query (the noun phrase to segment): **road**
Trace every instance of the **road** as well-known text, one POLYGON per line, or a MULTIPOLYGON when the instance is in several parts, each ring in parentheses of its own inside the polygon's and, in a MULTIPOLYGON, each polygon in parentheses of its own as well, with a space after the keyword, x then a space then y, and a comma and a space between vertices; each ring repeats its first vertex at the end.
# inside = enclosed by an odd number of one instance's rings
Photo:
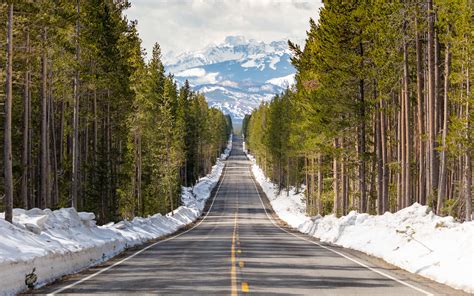
POLYGON ((166 239, 146 245, 145 249, 128 251, 103 265, 87 270, 35 291, 39 293, 76 293, 137 294, 236 295, 249 294, 274 295, 463 295, 458 291, 401 270, 376 259, 357 252, 322 244, 314 239, 281 226, 275 218, 265 198, 261 196, 250 171, 250 163, 242 151, 242 141, 236 138, 220 183, 208 204, 208 212, 190 228, 166 239))

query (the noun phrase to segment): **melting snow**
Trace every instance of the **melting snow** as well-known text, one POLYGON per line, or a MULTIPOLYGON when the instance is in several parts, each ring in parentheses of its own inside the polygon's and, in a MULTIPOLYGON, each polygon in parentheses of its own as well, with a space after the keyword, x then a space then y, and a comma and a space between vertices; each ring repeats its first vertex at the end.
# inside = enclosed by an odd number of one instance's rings
POLYGON ((192 188, 183 188, 182 197, 183 206, 166 215, 156 214, 147 218, 137 217, 130 221, 126 220, 101 226, 96 226, 94 213, 78 212, 72 208, 63 208, 56 211, 36 209, 27 210, 19 209, 14 209, 14 223, 10 224, 3 219, 5 213, 0 213, 0 295, 13 295, 26 289, 24 276, 36 268, 35 272, 38 277, 37 287, 47 284, 64 275, 74 273, 107 260, 126 249, 172 233, 196 220, 201 214, 206 202, 219 179, 224 167, 223 159, 229 155, 232 143, 231 139, 226 150, 209 175, 200 179, 198 183, 192 188))
POLYGON ((273 208, 279 217, 289 225, 303 233, 316 237, 322 241, 363 252, 383 259, 410 272, 418 274, 447 285, 470 293, 474 293, 474 221, 470 222, 459 223, 452 217, 441 217, 434 214, 429 207, 415 203, 411 206, 394 213, 387 212, 383 215, 370 215, 353 211, 345 216, 338 218, 333 215, 310 217, 306 215, 306 210, 304 192, 296 193, 293 188, 288 197, 286 191, 277 194, 276 186, 268 180, 251 155, 248 156, 254 161, 252 168, 254 176, 271 202, 273 208))

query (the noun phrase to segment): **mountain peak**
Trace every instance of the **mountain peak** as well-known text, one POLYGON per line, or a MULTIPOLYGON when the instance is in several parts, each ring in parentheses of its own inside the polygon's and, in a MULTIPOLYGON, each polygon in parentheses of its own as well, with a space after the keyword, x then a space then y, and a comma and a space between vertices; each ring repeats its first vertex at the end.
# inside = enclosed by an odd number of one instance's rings
POLYGON ((180 54, 175 57, 168 56, 163 60, 169 71, 175 74, 184 70, 203 65, 215 64, 228 61, 239 61, 257 56, 265 56, 275 54, 281 56, 286 53, 289 54, 288 47, 285 40, 275 41, 267 43, 253 39, 249 39, 244 36, 236 35, 238 36, 228 36, 225 38, 223 43, 215 44, 211 44, 200 50, 189 52, 185 52, 180 54))
POLYGON ((271 99, 275 94, 280 92, 293 83, 295 70, 290 61, 291 54, 288 48, 286 40, 280 40, 267 43, 242 36, 227 36, 222 43, 209 45, 203 49, 198 51, 183 53, 172 60, 165 61, 167 71, 173 73, 178 81, 183 82, 187 79, 194 90, 204 93, 210 105, 218 108, 231 115, 235 123, 239 123, 246 114, 259 105, 261 101, 271 99))
POLYGON ((224 43, 227 44, 234 46, 248 44, 248 40, 243 36, 227 36, 225 39, 224 43))

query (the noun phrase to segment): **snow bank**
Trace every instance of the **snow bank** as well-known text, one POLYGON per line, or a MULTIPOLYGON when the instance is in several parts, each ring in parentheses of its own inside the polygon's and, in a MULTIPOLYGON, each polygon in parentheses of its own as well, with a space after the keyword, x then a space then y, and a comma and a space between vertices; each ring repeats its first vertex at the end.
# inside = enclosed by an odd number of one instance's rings
POLYGON ((316 237, 322 241, 363 252, 383 259, 410 272, 418 274, 447 285, 470 293, 474 293, 474 222, 457 223, 453 217, 443 217, 437 216, 427 207, 416 203, 393 214, 388 212, 383 215, 377 216, 362 214, 352 211, 348 215, 338 218, 333 215, 310 217, 306 216, 304 197, 303 193, 295 194, 293 189, 288 197, 285 190, 278 194, 276 188, 265 176, 263 172, 254 162, 252 169, 254 176, 268 197, 273 208, 279 217, 292 227, 303 233, 316 237))
POLYGON ((47 209, 43 210, 35 208, 30 210, 14 209, 14 223, 10 224, 4 220, 4 213, 0 213, 0 295, 10 295, 26 290, 25 275, 31 273, 34 267, 37 278, 37 288, 64 275, 74 273, 107 260, 126 249, 172 233, 194 221, 201 215, 206 202, 219 179, 225 165, 223 161, 230 153, 232 143, 231 139, 226 150, 209 175, 200 179, 198 183, 192 188, 183 188, 182 195, 183 205, 166 215, 156 214, 147 218, 137 217, 130 221, 125 220, 117 223, 112 223, 102 226, 96 226, 94 213, 78 212, 72 208, 65 208, 53 211, 47 209))

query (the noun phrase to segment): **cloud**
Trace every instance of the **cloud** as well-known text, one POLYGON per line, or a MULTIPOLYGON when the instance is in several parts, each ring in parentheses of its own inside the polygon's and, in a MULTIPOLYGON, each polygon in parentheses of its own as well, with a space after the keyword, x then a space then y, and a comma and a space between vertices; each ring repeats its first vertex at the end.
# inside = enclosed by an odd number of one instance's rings
POLYGON ((268 42, 276 40, 287 39, 300 40, 305 38, 305 33, 309 26, 309 17, 318 18, 319 9, 322 5, 321 1, 310 0, 306 1, 302 0, 131 0, 132 7, 125 12, 130 20, 138 20, 138 30, 144 46, 149 54, 155 41, 160 43, 162 50, 166 54, 198 50, 209 44, 222 42, 227 35, 242 35, 246 37, 268 42))

